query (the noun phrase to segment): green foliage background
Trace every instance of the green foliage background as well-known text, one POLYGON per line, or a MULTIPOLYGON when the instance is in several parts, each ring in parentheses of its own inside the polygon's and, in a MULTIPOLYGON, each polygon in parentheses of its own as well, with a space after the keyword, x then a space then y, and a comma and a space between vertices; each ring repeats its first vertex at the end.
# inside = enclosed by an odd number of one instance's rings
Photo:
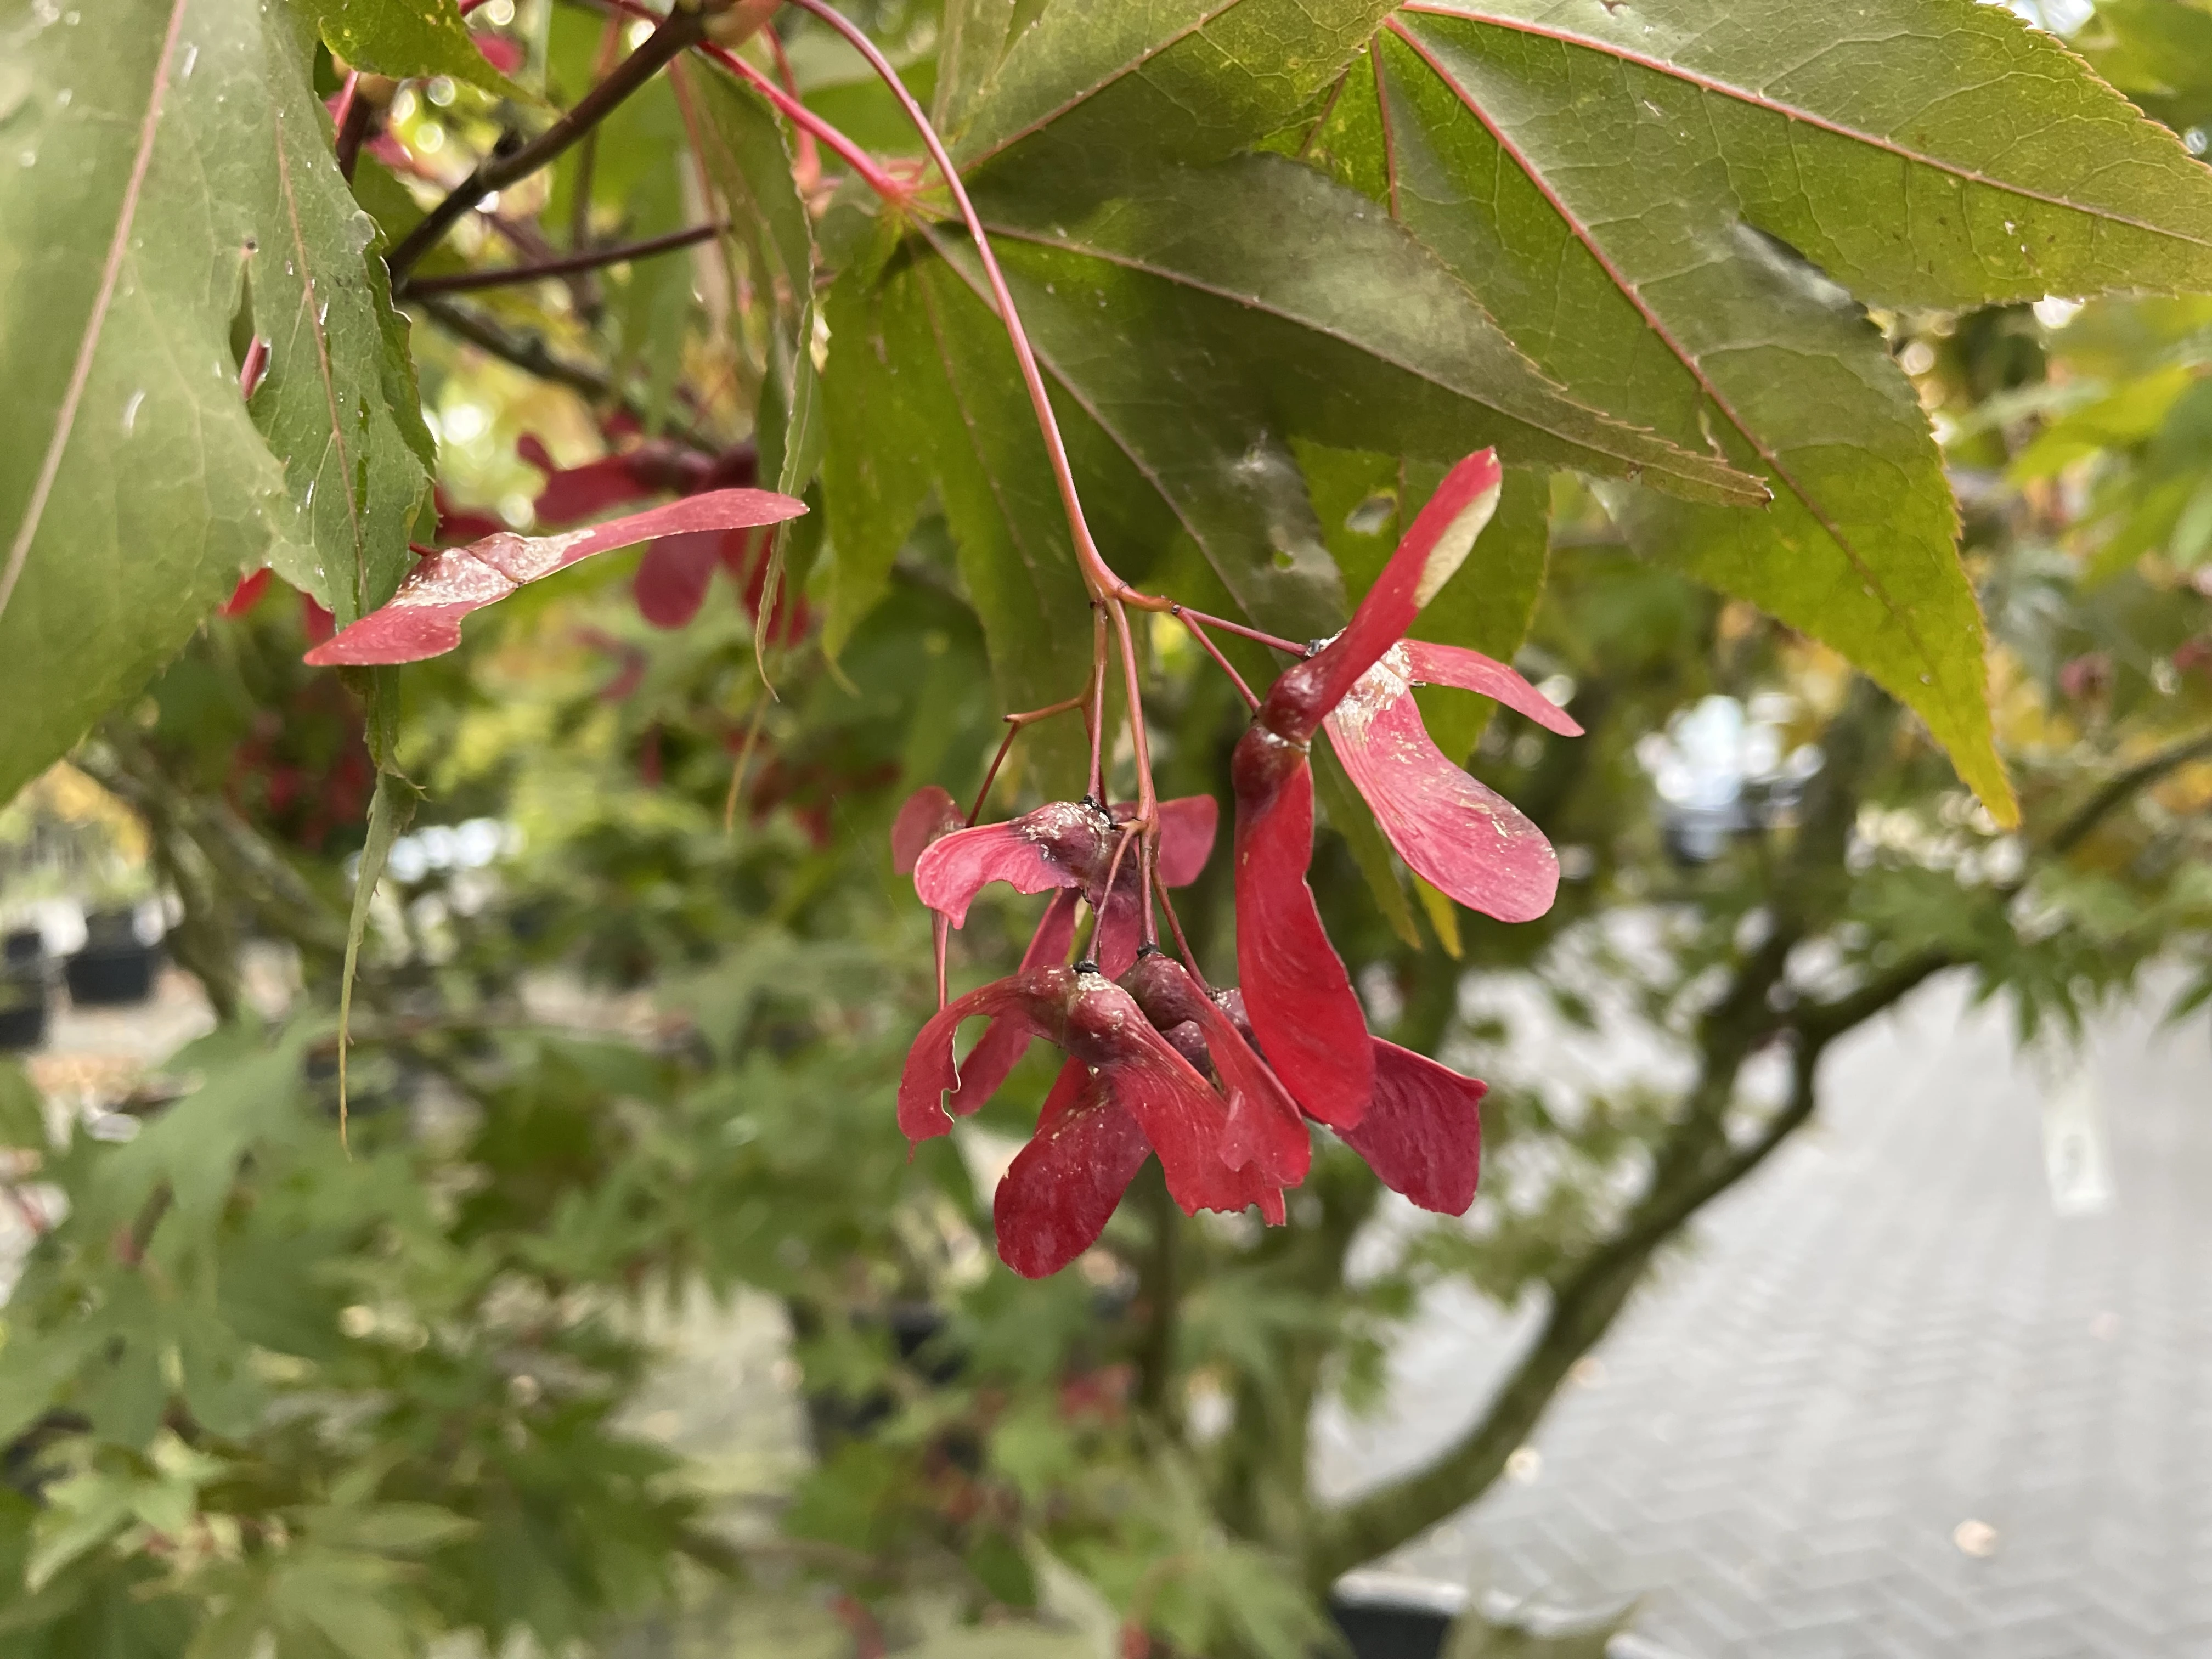
MULTIPOLYGON (((1553 916, 1508 931, 1411 882, 1340 781, 1314 878, 1335 937, 1401 1040, 1492 1076, 1486 1195, 1468 1225, 1391 1218, 1396 1253, 1355 1278, 1347 1263, 1382 1198, 1364 1165, 1328 1148, 1279 1232, 1187 1222, 1139 1189, 1083 1270, 1029 1285, 989 1259, 990 1146, 905 1149, 887 1086, 927 998, 927 926, 890 871, 884 832, 908 789, 977 786, 999 715, 1077 689, 1091 625, 1045 458, 967 234, 929 177, 894 211, 723 72, 690 58, 392 289, 383 258, 472 160, 581 96, 622 44, 605 15, 558 0, 494 21, 522 66, 493 72, 443 7, 175 0, 72 11, 9 0, 1 12, 0 472, 0 797, 70 750, 143 816, 223 1027, 167 1065, 128 1143, 48 1133, 28 1084, 0 1069, 0 1139, 68 1204, 8 1303, 0 1359, 0 1641, 32 1655, 405 1655, 444 1632, 617 1646, 673 1616, 812 1619, 825 1648, 1044 1617, 1095 1646, 1125 1626, 1183 1654, 1304 1653, 1328 1582, 1473 1498, 1687 1219, 1812 1113, 1819 1052, 1936 972, 1966 968, 2032 1027, 2068 1026, 2156 960, 2205 961, 2212 508, 2201 376, 2212 337, 2207 289, 2212 197, 2181 40, 2208 15, 2184 0, 2108 3, 2070 48, 1972 0, 1801 6, 1013 1, 855 9, 933 106, 1008 269, 1103 547, 1128 579, 1301 638, 1336 627, 1445 463, 1491 442, 1513 467, 1504 508, 1421 630, 1571 681, 1578 744, 1439 697, 1431 728, 1575 855, 1553 916), (615 555, 477 617, 461 653, 357 689, 304 669, 293 608, 208 620, 240 573, 265 563, 346 621, 388 598, 444 504, 527 515, 526 433, 580 464, 643 431, 707 455, 751 441, 761 474, 814 509, 775 552, 812 627, 762 638, 729 585, 679 632, 639 621, 615 555), (623 1414, 652 1369, 653 1313, 696 1293, 766 1297, 789 1325, 812 1462, 758 1515, 734 1517, 623 1414), (1348 1505, 1310 1491, 1304 1426, 1324 1393, 1371 1398, 1390 1336, 1446 1280, 1547 1300, 1550 1332, 1436 1464, 1348 1505), (1786 737, 1826 757, 1803 799, 1709 866, 1671 861, 1642 754, 1706 693, 1783 698, 1786 737), (489 896, 387 878, 361 958, 349 1156, 335 1134, 335 1014, 361 832, 302 815, 371 736, 387 812, 419 789, 426 826, 495 814, 524 836, 489 896), (1695 1081, 1584 1100, 1508 1072, 1510 1035, 1462 1015, 1454 963, 1532 981, 1571 1024, 1628 1007, 1674 1035, 1695 1081), (696 252, 459 295, 435 280, 714 218, 730 229, 696 252), (392 138, 344 179, 323 107, 345 63, 404 80, 363 83, 392 138), (230 965, 248 933, 299 953, 303 994, 257 1019, 230 965), (1802 1095, 1741 1135, 1739 1073, 1770 1045, 1797 1056, 1802 1095), (1610 921, 1663 918, 1658 960, 1607 954, 1610 921), (250 403, 236 377, 254 337, 274 354, 250 403)), ((1178 632, 1145 639, 1162 788, 1219 793, 1242 708, 1178 632)), ((796 14, 776 26, 809 105, 895 157, 918 150, 850 49, 796 14)), ((1005 970, 1029 924, 1011 902, 981 905, 955 956, 964 983, 1005 970)), ((994 797, 1009 809, 1071 787, 1076 741, 1043 733, 994 797)), ((1200 955, 1225 961, 1233 925, 1221 858, 1184 906, 1200 955)), ((1045 1080, 1035 1060, 981 1127, 1018 1139, 1045 1080)))

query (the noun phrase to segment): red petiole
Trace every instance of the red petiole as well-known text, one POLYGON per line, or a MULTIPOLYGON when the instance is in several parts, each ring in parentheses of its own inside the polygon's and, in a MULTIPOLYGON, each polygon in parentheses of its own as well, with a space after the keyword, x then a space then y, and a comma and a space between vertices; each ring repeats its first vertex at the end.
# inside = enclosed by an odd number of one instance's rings
POLYGON ((1260 700, 1213 641, 1194 615, 1186 610, 1177 606, 1174 613, 1182 621, 1195 640, 1233 684, 1249 707, 1256 710, 1260 700))
POLYGON ((1015 739, 1029 725, 1084 707, 1086 699, 1079 695, 1036 710, 1006 714, 1003 719, 1008 729, 994 757, 975 801, 966 817, 966 824, 971 827, 978 821, 990 790, 1015 739))

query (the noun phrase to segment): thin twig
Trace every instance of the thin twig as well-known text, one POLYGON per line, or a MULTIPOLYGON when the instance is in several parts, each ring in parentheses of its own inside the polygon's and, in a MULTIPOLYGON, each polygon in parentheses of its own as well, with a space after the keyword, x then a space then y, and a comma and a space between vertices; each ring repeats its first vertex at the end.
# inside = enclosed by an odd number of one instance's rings
MULTIPOLYGON (((593 245, 591 216, 597 161, 599 132, 596 127, 586 133, 581 142, 573 184, 574 196, 571 210, 570 242, 572 251, 585 251, 593 245)), ((592 72, 594 84, 605 79, 614 66, 620 46, 622 25, 617 17, 607 18, 592 72)))
POLYGON ((1215 663, 1230 678, 1249 708, 1257 709, 1261 701, 1191 613, 1182 606, 1176 606, 1173 612, 1185 625, 1193 636, 1215 663))
POLYGON ((1167 917, 1171 933, 1176 941, 1186 968, 1202 992, 1211 996, 1211 989, 1200 967, 1194 952, 1189 944, 1166 887, 1163 884, 1157 889, 1159 902, 1167 917))
POLYGON ((1149 748, 1133 633, 1122 600, 1117 596, 1108 600, 1122 664, 1128 728, 1131 734, 1138 787, 1136 825, 1139 839, 1140 939, 1146 944, 1157 944, 1157 923, 1152 902, 1156 867, 1159 823, 1156 787, 1150 763, 1149 748))
POLYGON ((1079 695, 1036 710, 1006 714, 1003 718, 1008 728, 986 775, 983 783, 965 820, 971 828, 978 820, 999 772, 1016 738, 1029 726, 1084 706, 1085 696, 1079 695))
POLYGON ((1094 617, 1093 659, 1089 705, 1085 713, 1090 749, 1090 761, 1086 790, 1089 798, 1103 806, 1106 798, 1103 755, 1104 680, 1106 663, 1105 635, 1106 620, 1103 605, 1095 600, 1091 605, 1094 617))
POLYGON ((686 48, 704 40, 703 15, 696 10, 678 9, 660 21, 652 34, 547 131, 508 154, 489 156, 434 208, 389 256, 388 265, 396 281, 441 241, 448 230, 481 200, 548 165, 588 132, 686 48))
MULTIPOLYGON (((590 401, 615 405, 644 423, 647 414, 642 404, 623 391, 613 379, 594 368, 557 356, 538 337, 514 332, 487 317, 439 296, 423 294, 410 300, 450 332, 527 374, 572 389, 590 401)), ((701 429, 665 413, 660 422, 669 434, 705 454, 718 455, 724 447, 701 429)))
POLYGON ((1168 606, 1171 612, 1221 629, 1291 655, 1302 658, 1309 653, 1310 646, 1288 640, 1231 620, 1196 611, 1179 604, 1168 606))
POLYGON ((473 291, 568 276, 692 246, 720 234, 728 228, 724 222, 711 222, 626 244, 602 246, 526 264, 408 279, 399 285, 396 296, 404 299, 417 295, 473 291))
POLYGON ((2047 844, 2048 851, 2063 857, 2087 837, 2105 817, 2136 792, 2190 762, 2212 757, 2212 732, 2205 732, 2180 741, 2121 771, 2106 783, 2055 830, 2047 844))
MULTIPOLYGON (((805 105, 794 90, 789 90, 736 54, 708 40, 696 43, 702 54, 751 86, 804 133, 816 136, 850 166, 874 192, 888 202, 902 205, 912 197, 910 189, 887 173, 866 149, 805 105)), ((612 13, 658 22, 659 15, 637 0, 599 0, 612 13)))

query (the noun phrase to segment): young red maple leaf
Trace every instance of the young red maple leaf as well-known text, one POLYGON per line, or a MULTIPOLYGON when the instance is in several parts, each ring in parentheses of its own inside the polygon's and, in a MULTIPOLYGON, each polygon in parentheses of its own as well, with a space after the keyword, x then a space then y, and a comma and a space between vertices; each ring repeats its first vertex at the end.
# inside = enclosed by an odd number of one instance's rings
POLYGON ((441 550, 424 557, 388 603, 309 652, 305 660, 314 665, 393 664, 418 660, 450 652, 460 643, 460 620, 520 588, 597 553, 683 532, 725 530, 781 522, 807 511, 797 499, 757 489, 726 489, 699 495, 589 527, 540 538, 501 532, 462 548, 441 550))
POLYGON ((647 545, 633 582, 633 593, 641 616, 649 625, 665 629, 681 629, 693 620, 703 605, 715 570, 721 561, 721 544, 726 532, 708 531, 661 537, 647 545))
POLYGON ((518 457, 545 475, 545 484, 533 503, 536 523, 549 528, 566 527, 600 515, 613 507, 663 495, 689 495, 714 488, 746 485, 754 483, 757 463, 750 444, 717 458, 665 440, 650 439, 574 468, 560 467, 538 436, 526 433, 516 441, 518 457))
MULTIPOLYGON (((1115 850, 1137 809, 1126 802, 1109 810, 1087 800, 1051 802, 1017 818, 957 831, 937 842, 918 857, 914 872, 917 891, 926 905, 947 915, 959 927, 975 894, 992 880, 1006 880, 1019 892, 1034 893, 1060 888, 1080 890, 1097 908, 1106 903, 1105 884, 1115 850)), ((1218 805, 1210 796, 1192 796, 1159 802, 1158 879, 1167 887, 1188 885, 1203 871, 1218 828, 1218 805)), ((1137 899, 1136 846, 1133 837, 1115 879, 1115 898, 1137 899)), ((1133 961, 1135 940, 1127 947, 1133 961)))
POLYGON ((951 795, 940 786, 932 784, 921 787, 902 805, 892 825, 891 836, 894 870, 900 875, 910 875, 922 853, 936 841, 961 829, 965 821, 951 795))
POLYGON ((1307 1112, 1342 1133, 1358 1126, 1376 1087, 1376 1061, 1348 974, 1328 939, 1306 880, 1312 837, 1311 737, 1326 720, 1348 771, 1401 855, 1426 878, 1461 902, 1514 921, 1542 914, 1557 884, 1557 863, 1542 834, 1506 803, 1446 761, 1423 729, 1410 688, 1425 678, 1485 690, 1562 730, 1579 730, 1510 669, 1475 653, 1405 641, 1405 631, 1462 562, 1494 508, 1503 479, 1494 453, 1486 449, 1457 464, 1422 511, 1343 632, 1279 676, 1232 757, 1239 974, 1255 1036, 1283 1082, 1307 1112))
POLYGON ((434 501, 437 514, 436 538, 441 545, 470 543, 499 532, 507 527, 500 519, 485 513, 454 505, 441 485, 434 489, 434 501))
POLYGON ((1324 723, 1337 755, 1393 845, 1411 868, 1442 891, 1471 908, 1509 922, 1533 920, 1549 910, 1556 893, 1559 866, 1547 839, 1519 810, 1445 757, 1426 732, 1413 690, 1422 684, 1449 686, 1484 694, 1563 736, 1580 736, 1580 726, 1509 666, 1469 649, 1408 640, 1394 644, 1334 708, 1324 723))
MULTIPOLYGON (((517 454, 547 477, 534 505, 535 521, 542 527, 558 528, 592 519, 615 507, 666 494, 687 496, 722 488, 750 486, 757 479, 757 452, 750 441, 714 456, 664 440, 651 439, 574 468, 561 468, 535 434, 525 434, 517 442, 517 454)), ((676 533, 648 544, 633 585, 640 614, 650 625, 672 630, 688 625, 703 605, 718 560, 742 586, 748 579, 751 547, 750 531, 676 533)), ((746 603, 757 611, 760 596, 757 575, 746 603)))

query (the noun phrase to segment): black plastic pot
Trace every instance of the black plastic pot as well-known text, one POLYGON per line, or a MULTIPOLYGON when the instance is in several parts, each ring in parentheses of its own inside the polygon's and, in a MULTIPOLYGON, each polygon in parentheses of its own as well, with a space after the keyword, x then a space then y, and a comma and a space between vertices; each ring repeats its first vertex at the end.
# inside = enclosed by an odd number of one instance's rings
POLYGON ((35 1000, 12 1000, 12 988, 0 986, 0 1052, 20 1052, 38 1048, 46 1040, 49 1019, 49 1006, 41 984, 35 1000))
POLYGON ((0 942, 0 1052, 19 1052, 36 1048, 44 1042, 48 1029, 51 974, 41 934, 35 928, 9 933, 0 942))
POLYGON ((111 947, 90 945, 66 960, 64 974, 72 1002, 79 1006, 115 1006, 141 1004, 151 999, 160 953, 158 946, 135 943, 111 947))
POLYGON ((1429 1607, 1368 1602, 1348 1604, 1332 1600, 1330 1613, 1357 1659, 1439 1659, 1452 1622, 1449 1616, 1429 1607))
MULTIPOLYGON (((921 1303, 894 1303, 884 1314, 855 1315, 853 1322, 857 1328, 884 1328, 890 1336, 899 1361, 927 1386, 942 1389, 956 1382, 965 1370, 966 1356, 939 1341, 948 1322, 943 1311, 921 1303)), ((857 1396, 826 1390, 808 1392, 804 1398, 817 1452, 823 1455, 842 1442, 864 1437, 890 1418, 896 1408, 896 1395, 886 1388, 857 1396)), ((805 1334, 804 1312, 793 1310, 801 1336, 805 1334)))
POLYGON ((1357 1659, 1438 1659, 1465 1596, 1454 1587, 1414 1580, 1396 1581, 1382 1575, 1358 1574, 1340 1583, 1328 1599, 1328 1611, 1357 1659))

